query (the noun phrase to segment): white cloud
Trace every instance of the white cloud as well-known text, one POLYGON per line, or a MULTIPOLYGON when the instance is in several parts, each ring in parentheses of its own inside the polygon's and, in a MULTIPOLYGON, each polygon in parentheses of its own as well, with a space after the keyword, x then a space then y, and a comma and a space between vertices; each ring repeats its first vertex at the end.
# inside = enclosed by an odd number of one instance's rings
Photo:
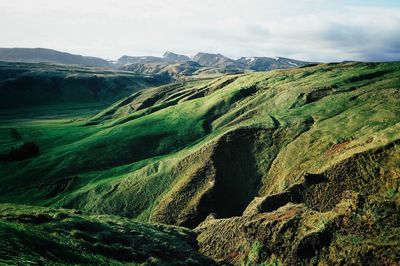
POLYGON ((46 47, 66 51, 109 58, 117 58, 123 54, 138 55, 146 54, 160 55, 165 49, 192 55, 199 51, 218 52, 232 57, 247 56, 282 56, 314 61, 366 60, 400 60, 400 6, 387 8, 383 5, 362 5, 361 1, 295 0, 286 1, 280 0, 271 1, 259 0, 181 0, 177 1, 167 0, 113 0, 84 1, 80 0, 61 1, 45 0, 0 0, 0 47, 46 47))

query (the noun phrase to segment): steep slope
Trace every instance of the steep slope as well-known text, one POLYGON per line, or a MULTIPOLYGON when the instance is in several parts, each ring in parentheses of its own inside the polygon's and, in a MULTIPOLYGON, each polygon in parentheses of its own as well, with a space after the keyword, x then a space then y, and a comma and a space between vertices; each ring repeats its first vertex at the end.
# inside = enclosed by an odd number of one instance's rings
POLYGON ((0 201, 74 208, 98 213, 115 214, 134 218, 140 221, 153 221, 195 228, 202 252, 215 259, 237 264, 244 263, 281 262, 287 265, 299 263, 312 264, 318 262, 332 264, 381 261, 387 266, 398 262, 399 164, 400 116, 399 79, 400 63, 344 63, 340 64, 326 64, 285 70, 225 76, 214 80, 202 80, 169 85, 134 94, 88 120, 66 123, 28 121, 2 126, 2 133, 15 147, 29 141, 36 142, 42 151, 40 155, 24 161, 0 164, 1 176, 0 201), (59 140, 60 134, 68 134, 66 138, 59 140), (351 256, 346 254, 346 250, 352 250, 351 256), (15 131, 21 136, 17 141, 15 131))
POLYGON ((304 175, 301 181, 282 192, 254 199, 245 210, 242 216, 220 219, 210 216, 196 228, 201 252, 219 261, 227 261, 235 264, 248 263, 252 264, 269 263, 288 265, 306 264, 311 265, 318 263, 324 265, 396 265, 400 262, 399 211, 398 183, 400 170, 399 164, 400 158, 399 140, 384 147, 356 155, 317 175, 313 174, 304 175))
POLYGON ((145 224, 134 222, 128 219, 112 216, 89 215, 78 211, 42 208, 20 205, 0 204, 0 264, 9 265, 124 265, 128 264, 155 265, 214 265, 213 261, 197 252, 195 244, 195 235, 187 229, 157 224, 145 224))
POLYGON ((46 64, 20 63, 12 63, 0 62, 0 109, 27 108, 37 106, 42 107, 48 105, 65 105, 89 103, 94 104, 109 104, 129 95, 134 92, 150 86, 156 86, 171 81, 159 76, 141 76, 133 74, 129 72, 104 70, 105 71, 89 68, 65 66, 46 64))
POLYGON ((76 65, 96 67, 110 67, 109 62, 101 58, 85 56, 71 54, 50 49, 40 48, 0 48, 0 61, 15 62, 43 63, 50 63, 70 65, 76 65))

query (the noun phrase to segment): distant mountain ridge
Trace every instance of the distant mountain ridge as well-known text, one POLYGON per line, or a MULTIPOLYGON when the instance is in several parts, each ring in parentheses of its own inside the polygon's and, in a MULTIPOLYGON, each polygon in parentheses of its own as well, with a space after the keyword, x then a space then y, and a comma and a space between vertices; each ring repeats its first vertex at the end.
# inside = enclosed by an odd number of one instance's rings
POLYGON ((195 62, 204 67, 223 68, 241 70, 263 71, 282 68, 286 68, 302 66, 309 64, 311 62, 307 62, 283 57, 242 57, 236 60, 232 59, 221 54, 216 54, 200 52, 191 58, 187 56, 173 53, 168 51, 164 53, 163 57, 147 56, 129 56, 125 55, 119 58, 116 65, 123 66, 138 63, 156 63, 160 64, 173 63, 185 63, 189 61, 195 62))
POLYGON ((266 57, 243 57, 235 61, 247 65, 250 70, 257 71, 263 71, 282 68, 287 68, 303 66, 309 64, 308 62, 301 61, 287 58, 279 57, 274 58, 266 57))
POLYGON ((257 71, 266 71, 275 69, 290 68, 302 66, 309 64, 309 62, 280 57, 273 58, 269 57, 242 57, 235 60, 218 53, 217 54, 201 52, 192 57, 168 51, 164 53, 162 57, 152 56, 133 56, 123 55, 116 61, 109 61, 99 58, 72 54, 44 48, 0 48, 0 61, 15 62, 42 63, 48 63, 106 68, 124 70, 137 74, 166 75, 176 79, 191 77, 218 76, 228 73, 232 74, 257 71))
POLYGON ((237 61, 229 58, 221 54, 213 54, 200 52, 193 57, 193 61, 194 61, 202 65, 210 67, 229 68, 243 68, 243 70, 246 66, 240 62, 237 61))
POLYGON ((170 52, 165 52, 163 57, 145 56, 129 56, 125 55, 119 58, 115 65, 117 68, 130 71, 139 74, 165 74, 175 78, 179 78, 191 76, 201 76, 220 75, 228 73, 233 74, 257 71, 266 71, 278 69, 298 67, 310 64, 310 62, 303 61, 280 57, 271 58, 269 57, 242 57, 236 60, 225 56, 221 54, 214 54, 201 52, 190 58, 190 57, 170 52))
POLYGON ((167 51, 163 54, 163 58, 166 60, 173 62, 179 62, 184 63, 188 61, 190 61, 190 57, 186 56, 187 55, 182 55, 167 51))
POLYGON ((88 66, 99 67, 111 67, 108 61, 104 59, 96 57, 77 55, 44 48, 0 48, 0 61, 13 62, 41 63, 53 63, 60 64, 88 66))

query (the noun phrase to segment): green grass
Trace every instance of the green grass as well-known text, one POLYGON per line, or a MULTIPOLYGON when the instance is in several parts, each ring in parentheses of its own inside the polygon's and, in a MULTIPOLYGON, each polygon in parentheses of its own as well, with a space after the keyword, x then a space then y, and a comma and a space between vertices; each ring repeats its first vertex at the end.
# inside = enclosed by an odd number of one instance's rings
MULTIPOLYGON (((16 128, 25 140, 37 142, 43 151, 41 155, 27 161, 1 164, 2 178, 0 201, 79 208, 90 211, 136 217, 144 221, 154 217, 175 223, 184 216, 196 215, 196 207, 204 195, 215 189, 206 183, 220 178, 218 172, 234 167, 235 161, 211 165, 227 152, 221 150, 219 155, 213 155, 223 136, 229 133, 236 137, 238 130, 254 130, 254 139, 235 151, 238 155, 232 157, 246 161, 248 157, 239 157, 241 152, 255 158, 246 167, 248 174, 238 168, 234 174, 239 185, 250 174, 254 180, 245 198, 279 192, 297 182, 303 172, 322 172, 349 157, 387 144, 399 139, 400 111, 398 93, 400 65, 396 63, 368 64, 363 63, 347 63, 335 65, 320 65, 311 67, 223 77, 213 81, 204 80, 162 87, 142 92, 127 100, 123 100, 88 120, 67 118, 48 120, 38 118, 22 122, 8 123, 5 128, 16 128), (205 179, 199 179, 202 169, 209 169, 210 173, 205 179), (172 209, 183 203, 183 210, 179 213, 172 209)), ((215 209, 211 206, 203 210, 202 217, 215 209)), ((2 143, 4 149, 10 147, 10 142, 2 143)))
POLYGON ((42 208, 29 206, 6 204, 0 204, 0 264, 38 265, 136 265, 141 263, 162 265, 203 264, 212 264, 212 261, 201 255, 195 249, 194 242, 194 235, 187 229, 156 224, 142 224, 123 218, 110 216, 88 215, 78 211, 42 208))
MULTIPOLYGON (((304 173, 320 174, 328 178, 330 182, 302 191, 303 202, 310 210, 310 216, 304 216, 299 228, 288 226, 303 236, 307 248, 307 231, 313 237, 336 226, 337 218, 349 213, 341 214, 341 194, 348 190, 359 193, 367 203, 362 211, 363 217, 347 217, 357 225, 350 232, 336 228, 333 236, 336 242, 329 257, 338 254, 343 257, 347 246, 359 238, 361 243, 379 243, 382 247, 391 243, 398 221, 391 217, 399 202, 398 192, 400 173, 398 163, 400 133, 400 63, 344 63, 321 65, 285 70, 226 76, 215 79, 204 79, 166 85, 137 92, 107 107, 87 102, 74 105, 63 104, 24 109, 9 109, 0 115, 0 153, 4 153, 27 142, 36 142, 41 152, 39 156, 19 162, 0 162, 0 202, 82 210, 85 214, 78 214, 72 211, 9 205, 1 205, 0 238, 12 240, 0 247, 0 252, 13 254, 6 263, 16 259, 11 250, 18 250, 23 255, 19 262, 23 264, 33 259, 44 263, 113 264, 124 263, 131 254, 129 250, 133 236, 123 236, 112 245, 105 243, 108 236, 119 237, 118 226, 110 225, 109 221, 120 223, 123 228, 136 228, 152 242, 160 238, 162 248, 171 245, 173 255, 190 256, 192 251, 183 243, 185 254, 175 253, 183 248, 174 244, 179 234, 189 235, 191 231, 169 230, 166 235, 157 231, 160 227, 139 223, 152 221, 194 228, 211 213, 223 220, 220 235, 225 239, 232 231, 224 231, 224 223, 236 227, 242 212, 255 196, 266 196, 283 192, 304 181, 304 173), (362 226, 363 221, 375 221, 371 226, 374 234, 388 232, 388 237, 367 240, 362 234, 369 231, 362 226), (37 213, 53 216, 47 223, 34 225, 24 220, 26 215, 37 221, 37 213), (382 218, 390 224, 388 229, 380 228, 382 218), (49 247, 54 248, 49 254, 40 253, 49 247), (80 245, 84 245, 87 251, 80 254, 80 245), (70 218, 53 218, 66 213, 70 218), (54 233, 51 238, 46 240, 46 232, 54 233), (23 244, 38 243, 29 248, 23 244), (14 219, 4 218, 8 212, 14 219), (91 228, 99 228, 94 233, 91 228)), ((236 243, 248 253, 238 254, 250 264, 255 260, 276 266, 287 260, 280 254, 269 253, 264 249, 269 243, 249 241, 236 243)), ((145 241, 148 258, 156 254, 159 247, 145 241)), ((211 241, 208 247, 212 252, 224 249, 211 241)), ((298 207, 290 205, 287 209, 290 214, 298 207)), ((168 261, 168 258, 154 258, 153 263, 159 263, 158 259, 168 261)), ((383 254, 390 254, 388 247, 383 254)), ((313 260, 322 260, 314 255, 313 260)))

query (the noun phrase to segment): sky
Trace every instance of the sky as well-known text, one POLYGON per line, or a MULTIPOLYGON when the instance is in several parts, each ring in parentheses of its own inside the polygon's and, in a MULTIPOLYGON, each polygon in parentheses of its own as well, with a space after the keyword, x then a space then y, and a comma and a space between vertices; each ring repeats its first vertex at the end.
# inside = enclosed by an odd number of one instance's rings
POLYGON ((259 56, 278 56, 310 61, 327 62, 348 60, 369 61, 389 61, 400 60, 400 0, 174 0, 70 0, 66 1, 44 0, 0 0, 0 47, 44 47, 77 54, 96 56, 108 59, 116 59, 123 55, 150 55, 161 56, 165 50, 192 56, 199 52, 220 53, 233 58, 259 56))

